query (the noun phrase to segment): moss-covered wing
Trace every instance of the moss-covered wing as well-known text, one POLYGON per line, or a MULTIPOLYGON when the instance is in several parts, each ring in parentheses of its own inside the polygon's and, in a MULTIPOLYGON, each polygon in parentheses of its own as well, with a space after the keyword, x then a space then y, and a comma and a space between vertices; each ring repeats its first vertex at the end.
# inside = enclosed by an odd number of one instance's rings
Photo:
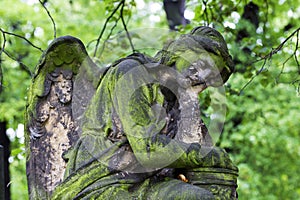
POLYGON ((38 65, 31 85, 29 91, 25 117, 26 129, 27 169, 28 182, 31 199, 48 199, 56 186, 62 181, 66 165, 63 155, 77 140, 81 133, 81 118, 91 99, 100 80, 104 69, 98 68, 89 57, 82 42, 78 39, 70 36, 65 36, 54 40, 43 54, 38 65))

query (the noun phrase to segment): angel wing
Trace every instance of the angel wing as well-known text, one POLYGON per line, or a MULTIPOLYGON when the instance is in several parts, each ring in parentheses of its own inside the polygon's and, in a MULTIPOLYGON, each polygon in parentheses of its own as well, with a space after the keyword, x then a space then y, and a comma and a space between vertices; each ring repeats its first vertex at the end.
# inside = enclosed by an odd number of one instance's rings
POLYGON ((29 92, 28 100, 26 108, 25 120, 27 143, 26 141, 27 159, 27 175, 30 194, 30 199, 48 199, 54 189, 62 180, 66 166, 66 162, 63 158, 63 154, 76 142, 81 133, 80 126, 83 114, 88 105, 105 70, 98 68, 89 57, 83 44, 79 39, 69 36, 65 36, 54 40, 43 54, 37 67, 29 92))

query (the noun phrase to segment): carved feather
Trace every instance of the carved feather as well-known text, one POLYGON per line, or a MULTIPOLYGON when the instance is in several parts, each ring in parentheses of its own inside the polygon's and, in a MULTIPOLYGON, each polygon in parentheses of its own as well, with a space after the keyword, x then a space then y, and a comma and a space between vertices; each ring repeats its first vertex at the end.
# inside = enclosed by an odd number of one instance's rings
POLYGON ((67 162, 62 157, 68 150, 78 140, 81 131, 78 127, 81 122, 81 118, 87 106, 89 101, 93 95, 104 70, 99 69, 89 57, 82 42, 78 39, 70 36, 65 36, 54 40, 43 54, 38 65, 30 88, 26 111, 26 132, 27 142, 26 147, 28 152, 27 171, 29 185, 30 197, 34 199, 44 199, 50 196, 55 187, 62 181, 67 162))

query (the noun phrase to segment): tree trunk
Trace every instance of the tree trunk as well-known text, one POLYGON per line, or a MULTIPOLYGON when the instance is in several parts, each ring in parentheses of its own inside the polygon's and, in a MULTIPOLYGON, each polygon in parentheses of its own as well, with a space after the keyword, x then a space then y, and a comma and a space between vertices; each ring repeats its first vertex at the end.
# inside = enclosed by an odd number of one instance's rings
POLYGON ((0 199, 10 200, 10 188, 9 184, 10 180, 9 171, 9 164, 8 159, 10 155, 10 150, 9 145, 10 147, 10 141, 6 134, 6 122, 0 122, 0 144, 2 147, 0 150, 0 161, 1 159, 0 166, 0 182, 1 191, 3 191, 0 195, 0 199))
POLYGON ((163 3, 167 18, 170 30, 177 30, 176 26, 182 25, 185 26, 185 25, 190 23, 189 20, 185 19, 184 15, 185 7, 185 0, 164 0, 163 3))

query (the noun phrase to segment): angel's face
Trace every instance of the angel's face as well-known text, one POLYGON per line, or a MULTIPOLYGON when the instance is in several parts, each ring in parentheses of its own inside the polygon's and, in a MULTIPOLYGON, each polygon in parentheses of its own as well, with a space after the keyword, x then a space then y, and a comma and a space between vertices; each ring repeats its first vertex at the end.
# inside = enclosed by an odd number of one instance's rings
POLYGON ((55 93, 57 96, 60 102, 65 103, 69 102, 71 100, 72 94, 72 81, 64 78, 63 78, 61 74, 58 80, 55 84, 54 83, 55 89, 55 93))
POLYGON ((175 64, 180 73, 190 82, 190 86, 193 88, 205 88, 208 86, 218 85, 222 85, 223 82, 221 78, 219 69, 218 68, 218 64, 215 60, 219 61, 218 60, 215 55, 209 53, 204 51, 200 52, 194 52, 189 50, 187 51, 182 53, 181 56, 177 60, 175 64))

